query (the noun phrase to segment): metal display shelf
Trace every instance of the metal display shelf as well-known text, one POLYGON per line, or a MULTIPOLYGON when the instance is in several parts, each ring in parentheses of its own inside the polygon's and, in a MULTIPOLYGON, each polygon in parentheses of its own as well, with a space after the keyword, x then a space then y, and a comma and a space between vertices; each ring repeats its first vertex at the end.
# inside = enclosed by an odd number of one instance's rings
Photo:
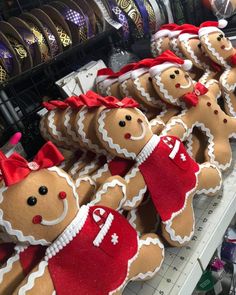
POLYGON ((133 282, 129 284, 124 291, 124 295, 191 295, 203 272, 206 268, 217 247, 219 246, 225 232, 236 212, 236 187, 235 183, 236 175, 236 142, 232 142, 233 156, 234 160, 231 171, 224 175, 224 186, 223 193, 215 197, 207 197, 203 195, 195 198, 194 203, 194 209, 196 221, 195 233, 190 243, 182 248, 167 248, 165 254, 165 260, 160 270, 154 278, 145 282, 133 282))

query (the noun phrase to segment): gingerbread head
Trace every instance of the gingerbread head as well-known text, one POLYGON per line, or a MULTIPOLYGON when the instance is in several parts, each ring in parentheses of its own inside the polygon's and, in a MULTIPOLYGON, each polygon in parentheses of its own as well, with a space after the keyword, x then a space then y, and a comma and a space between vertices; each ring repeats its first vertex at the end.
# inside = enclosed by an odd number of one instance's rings
POLYGON ((235 58, 235 50, 232 45, 232 44, 228 38, 226 38, 224 33, 221 29, 225 28, 227 25, 227 20, 219 20, 218 22, 210 21, 205 22, 200 25, 199 36, 202 46, 204 50, 213 62, 224 68, 229 68, 230 65, 236 63, 235 58))
POLYGON ((170 104, 176 106, 182 106, 184 102, 183 98, 186 93, 192 93, 194 89, 193 82, 189 75, 186 71, 190 69, 192 64, 190 60, 184 60, 178 57, 171 51, 167 51, 155 59, 149 71, 152 78, 153 85, 161 99, 170 104))
POLYGON ((125 98, 121 101, 120 101, 113 97, 106 97, 103 101, 104 107, 98 112, 96 122, 96 132, 99 139, 104 148, 112 154, 123 158, 134 159, 140 152, 152 136, 152 133, 150 125, 145 115, 138 109, 137 110, 138 104, 132 98, 125 98))
POLYGON ((103 81, 104 81, 110 76, 114 74, 115 73, 111 70, 113 69, 108 68, 104 68, 99 70, 98 69, 96 80, 96 84, 97 92, 101 95, 105 95, 105 90, 103 85, 103 81))
POLYGON ((9 235, 16 237, 19 242, 28 243, 34 245, 49 245, 63 230, 74 218, 78 210, 78 197, 75 186, 69 176, 62 170, 56 167, 64 160, 63 156, 51 142, 47 142, 40 150, 32 162, 28 162, 18 154, 13 154, 11 158, 7 159, 1 161, 0 165, 5 185, 0 189, 0 223, 9 235))

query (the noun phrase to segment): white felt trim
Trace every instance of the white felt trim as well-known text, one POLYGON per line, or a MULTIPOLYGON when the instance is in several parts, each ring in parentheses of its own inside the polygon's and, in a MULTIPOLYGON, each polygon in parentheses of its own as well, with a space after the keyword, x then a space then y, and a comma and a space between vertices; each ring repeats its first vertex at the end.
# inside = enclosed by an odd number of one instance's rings
POLYGON ((124 82, 124 81, 129 79, 131 76, 132 71, 128 71, 130 72, 125 73, 122 75, 118 77, 118 82, 120 83, 124 82))
POLYGON ((199 37, 199 36, 195 34, 183 33, 185 34, 180 34, 178 38, 179 41, 181 42, 191 39, 195 39, 193 38, 198 39, 199 37))
POLYGON ((104 224, 98 234, 95 238, 93 242, 93 245, 97 247, 99 247, 103 240, 107 234, 111 226, 114 219, 114 215, 111 213, 110 212, 104 224))
POLYGON ((149 72, 151 77, 153 77, 160 74, 163 71, 169 68, 174 67, 180 68, 182 65, 175 63, 167 62, 162 63, 164 64, 156 65, 150 68, 149 72))
POLYGON ((126 80, 124 81, 120 84, 120 86, 122 89, 122 90, 126 97, 129 97, 130 96, 127 86, 127 82, 129 81, 126 80))
POLYGON ((164 29, 162 30, 160 30, 156 32, 153 36, 154 40, 158 40, 159 38, 168 37, 169 37, 170 30, 164 29))
POLYGON ((70 147, 71 143, 68 139, 69 138, 64 137, 62 133, 58 130, 57 131, 57 127, 54 122, 54 118, 56 114, 56 111, 55 110, 51 110, 49 115, 47 119, 48 119, 48 125, 51 131, 58 141, 68 144, 70 147))
POLYGON ((151 46, 151 52, 153 57, 155 57, 159 54, 157 54, 156 46, 156 42, 153 40, 152 39, 151 46))
POLYGON ((196 184, 194 188, 193 188, 188 192, 186 194, 185 202, 183 208, 182 207, 179 211, 172 213, 172 214, 170 219, 164 222, 162 222, 165 226, 165 230, 167 231, 170 236, 170 239, 173 241, 177 242, 182 245, 183 244, 190 241, 194 233, 195 223, 195 218, 194 214, 193 205, 191 204, 192 211, 193 215, 193 227, 191 233, 187 236, 182 237, 178 235, 176 235, 175 231, 172 227, 172 222, 175 217, 179 215, 185 210, 189 196, 195 192, 198 185, 198 176, 200 172, 200 168, 195 174, 196 180, 196 184))
POLYGON ((77 178, 75 184, 77 188, 79 187, 82 182, 89 182, 90 185, 95 187, 95 191, 97 189, 97 185, 96 184, 91 178, 92 177, 86 176, 82 177, 79 177, 78 180, 77 178))
POLYGON ((35 280, 43 275, 48 264, 46 261, 42 261, 39 263, 38 270, 30 274, 28 278, 27 283, 19 289, 18 295, 24 295, 30 290, 34 287, 35 281, 35 280))
POLYGON ((155 83, 159 86, 160 91, 167 102, 170 102, 172 105, 177 106, 182 106, 181 101, 180 103, 179 99, 175 99, 173 96, 169 95, 167 88, 166 90, 163 82, 162 84, 162 80, 160 75, 156 75, 156 76, 152 78, 155 79, 155 83))
POLYGON ((219 28, 212 26, 208 27, 204 27, 200 28, 198 34, 199 38, 204 37, 202 36, 207 35, 214 32, 218 32, 223 34, 223 33, 219 28))
POLYGON ((149 68, 138 68, 140 69, 133 70, 131 74, 131 79, 134 80, 141 76, 142 75, 148 72, 149 70, 149 68))
POLYGON ((163 52, 162 46, 164 39, 165 38, 161 38, 157 40, 156 41, 156 52, 157 52, 156 56, 159 55, 161 55, 163 52))
POLYGON ((178 40, 177 38, 174 38, 170 39, 170 45, 172 48, 172 49, 177 56, 183 59, 185 59, 185 58, 182 52, 181 52, 177 42, 178 40))
POLYGON ((193 156, 193 134, 190 134, 186 140, 186 149, 188 153, 192 158, 193 156))
POLYGON ((110 76, 108 75, 99 75, 101 76, 97 76, 96 79, 96 84, 97 84, 104 81, 105 80, 110 76))
POLYGON ((85 154, 84 152, 83 154, 79 159, 79 160, 74 163, 70 169, 70 173, 68 173, 72 176, 76 175, 76 174, 78 171, 79 167, 82 162, 83 164, 87 156, 86 152, 85 154))
POLYGON ((82 206, 79 210, 76 216, 59 237, 47 248, 44 259, 47 261, 57 254, 59 252, 68 244, 72 241, 81 230, 83 227, 87 219, 89 211, 90 206, 82 206))
POLYGON ((221 172, 216 165, 214 165, 208 162, 201 164, 200 165, 200 169, 206 168, 210 168, 210 167, 214 169, 218 172, 220 179, 220 184, 217 186, 212 188, 199 190, 196 191, 196 194, 205 194, 207 195, 211 193, 214 194, 220 191, 222 186, 222 174, 221 172))
POLYGON ((223 87, 224 88, 229 92, 231 92, 235 90, 236 84, 236 83, 235 83, 231 85, 228 84, 227 80, 232 69, 230 68, 228 69, 226 69, 223 74, 222 74, 220 78, 220 82, 223 87))
POLYGON ((160 269, 164 260, 165 255, 164 246, 158 238, 151 238, 149 237, 145 240, 139 240, 139 251, 144 246, 148 246, 152 244, 154 245, 158 245, 159 247, 162 251, 162 260, 159 266, 157 266, 155 270, 151 271, 149 271, 146 273, 140 273, 136 276, 131 279, 134 280, 145 280, 145 279, 153 277, 160 269))
POLYGON ((106 90, 107 88, 112 86, 112 84, 116 83, 118 80, 118 78, 113 78, 111 79, 107 79, 102 82, 103 84, 103 86, 106 90))
POLYGON ((206 83, 207 83, 209 78, 211 74, 211 71, 207 69, 204 74, 203 74, 199 80, 200 83, 206 85, 206 83))
POLYGON ((140 165, 147 160, 147 159, 151 154, 159 143, 160 141, 160 137, 156 135, 153 135, 149 141, 144 147, 140 153, 138 155, 136 159, 137 164, 138 166, 140 165))
POLYGON ((93 173, 92 178, 95 182, 96 181, 100 178, 101 178, 103 174, 107 172, 109 169, 109 167, 107 163, 105 165, 96 171, 98 172, 94 174, 93 173))
POLYGON ((163 104, 158 97, 152 97, 149 93, 144 90, 146 89, 142 87, 141 82, 139 78, 138 78, 133 81, 133 82, 136 87, 136 89, 140 92, 142 97, 149 102, 150 102, 157 106, 162 107, 164 106, 164 102, 163 104))
POLYGON ((165 128, 165 124, 159 116, 159 118, 155 117, 157 118, 151 120, 150 123, 151 126, 153 127, 159 125, 157 126, 161 125, 159 126, 164 126, 165 128))
POLYGON ((5 266, 0 269, 0 284, 2 283, 4 278, 5 274, 9 273, 12 269, 14 263, 18 261, 20 257, 18 251, 17 253, 8 259, 5 266))
MULTIPOLYGON (((109 188, 113 188, 117 186, 121 188, 122 194, 123 196, 119 203, 118 208, 117 206, 116 211, 120 210, 123 206, 123 205, 127 198, 126 191, 126 185, 122 183, 118 180, 117 179, 113 179, 111 182, 107 182, 103 184, 102 188, 96 193, 95 197, 96 198, 89 203, 92 205, 97 205, 101 200, 103 195, 106 194, 109 188)), ((111 197, 112 199, 112 194, 111 197)))
MULTIPOLYGON (((231 98, 231 97, 229 93, 225 92, 224 95, 226 105, 227 103, 228 109, 228 110, 231 116, 236 117, 236 109, 235 111, 232 103, 231 98)), ((235 97, 234 98, 235 100, 235 97)))
POLYGON ((210 41, 207 35, 202 38, 204 39, 200 41, 203 42, 204 42, 208 49, 215 58, 219 61, 221 65, 225 67, 226 69, 230 67, 224 59, 220 55, 212 45, 210 42, 210 41))
POLYGON ((107 155, 107 152, 103 149, 102 149, 96 144, 92 143, 92 141, 88 138, 86 133, 84 130, 84 123, 85 117, 88 111, 88 110, 85 106, 79 113, 78 119, 76 123, 77 127, 77 131, 81 138, 81 139, 86 146, 91 150, 95 152, 97 154, 107 155))
MULTIPOLYGON (((134 209, 133 209, 128 213, 130 213, 127 218, 128 218, 129 223, 133 226, 133 228, 137 230, 137 227, 135 222, 137 218, 137 213, 138 209, 136 208, 134 209)), ((139 235, 140 235, 140 232, 137 231, 139 235)))
POLYGON ((134 159, 136 158, 136 154, 132 152, 130 152, 126 149, 125 148, 121 148, 119 145, 114 143, 112 138, 108 136, 108 133, 105 126, 105 122, 104 121, 108 112, 110 112, 110 110, 108 109, 104 109, 100 114, 98 121, 98 126, 99 124, 98 130, 101 135, 102 135, 102 139, 107 143, 108 143, 109 147, 114 150, 119 154, 121 154, 125 155, 125 157, 129 158, 134 159))

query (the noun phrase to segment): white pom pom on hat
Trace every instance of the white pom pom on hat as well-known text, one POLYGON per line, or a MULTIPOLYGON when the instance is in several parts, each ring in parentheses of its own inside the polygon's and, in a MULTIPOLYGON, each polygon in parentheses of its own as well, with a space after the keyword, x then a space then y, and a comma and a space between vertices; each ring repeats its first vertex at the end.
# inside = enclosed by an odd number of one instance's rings
POLYGON ((218 28, 222 29, 226 27, 228 25, 228 21, 224 19, 222 19, 218 21, 218 28))
POLYGON ((191 69, 193 65, 192 61, 190 60, 184 60, 184 64, 182 66, 183 69, 187 71, 191 69))

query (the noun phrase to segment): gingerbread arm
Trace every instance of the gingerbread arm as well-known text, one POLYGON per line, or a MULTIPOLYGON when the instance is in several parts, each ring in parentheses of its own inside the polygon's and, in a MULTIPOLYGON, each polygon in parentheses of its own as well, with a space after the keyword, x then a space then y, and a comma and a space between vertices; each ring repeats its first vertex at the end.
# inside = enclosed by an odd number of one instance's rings
POLYGON ((54 291, 54 287, 47 265, 49 264, 45 261, 41 261, 32 271, 11 294, 16 295, 22 294, 33 295, 43 294, 46 295, 52 295, 54 291))

